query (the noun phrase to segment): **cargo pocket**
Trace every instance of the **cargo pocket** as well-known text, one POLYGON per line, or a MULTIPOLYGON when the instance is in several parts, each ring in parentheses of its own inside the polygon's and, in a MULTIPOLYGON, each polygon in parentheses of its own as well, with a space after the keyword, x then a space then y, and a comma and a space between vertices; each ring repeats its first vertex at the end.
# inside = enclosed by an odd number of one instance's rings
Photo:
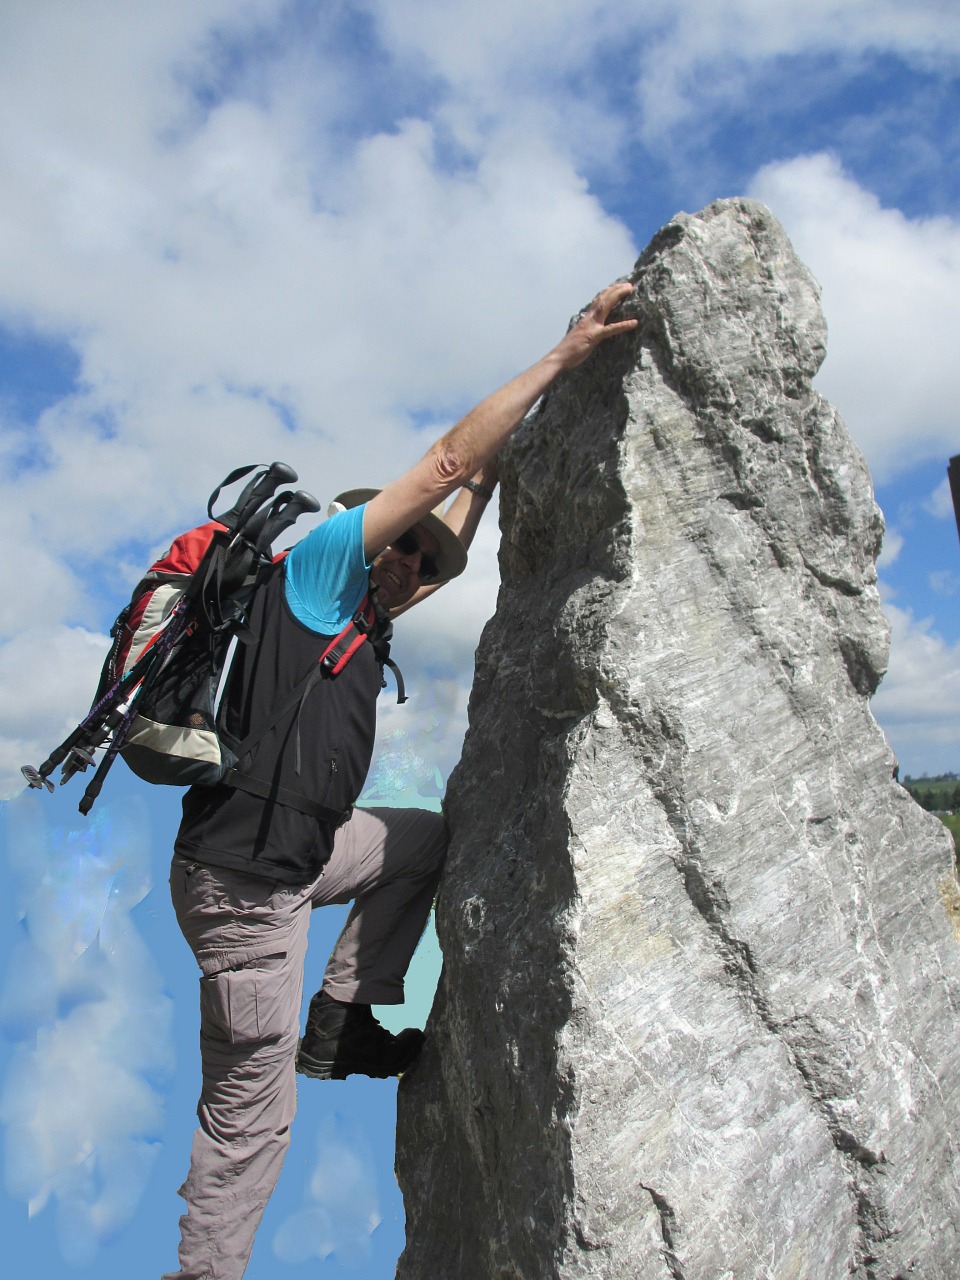
POLYGON ((201 1033, 209 1039, 236 1045, 252 1045, 278 1040, 295 1025, 299 1010, 289 1008, 293 990, 285 952, 256 958, 243 965, 202 976, 200 982, 201 1033))

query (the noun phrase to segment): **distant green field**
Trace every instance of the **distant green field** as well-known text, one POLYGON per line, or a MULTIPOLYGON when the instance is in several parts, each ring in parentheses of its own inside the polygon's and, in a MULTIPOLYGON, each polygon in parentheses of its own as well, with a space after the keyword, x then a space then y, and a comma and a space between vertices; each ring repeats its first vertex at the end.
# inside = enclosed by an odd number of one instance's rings
POLYGON ((935 777, 925 777, 917 779, 908 776, 901 779, 901 783, 922 806, 929 810, 952 814, 960 812, 960 777, 954 774, 948 774, 935 777))
POLYGON ((960 778, 953 773, 932 778, 927 777, 918 779, 907 777, 901 778, 901 783, 924 808, 934 813, 953 835, 955 848, 960 849, 960 778))

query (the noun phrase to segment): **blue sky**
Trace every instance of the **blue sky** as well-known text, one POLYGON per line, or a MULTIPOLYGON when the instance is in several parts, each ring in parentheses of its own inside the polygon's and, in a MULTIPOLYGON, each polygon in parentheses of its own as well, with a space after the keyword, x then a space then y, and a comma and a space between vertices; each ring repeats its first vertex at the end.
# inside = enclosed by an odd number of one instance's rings
MULTIPOLYGON (((195 971, 171 915, 165 885, 178 797, 141 786, 119 765, 91 821, 78 816, 79 782, 54 797, 17 794, 20 763, 41 760, 86 709, 106 647, 105 632, 146 563, 202 512, 207 493, 235 464, 283 458, 324 502, 339 489, 391 479, 474 400, 544 353, 596 288, 626 272, 658 226, 717 197, 749 193, 770 205, 821 284, 830 337, 818 387, 837 406, 869 462, 888 529, 879 577, 892 635, 889 671, 873 708, 908 774, 960 769, 960 547, 944 478, 947 458, 960 450, 960 368, 954 352, 960 307, 960 15, 953 0, 494 0, 344 0, 338 3, 171 0, 161 6, 106 0, 10 0, 0 17, 0 507, 9 573, 0 619, 0 786, 6 881, 0 923, 0 1109, 5 1159, 0 1205, 9 1258, 40 1276, 154 1277, 174 1266, 179 1183, 185 1171, 197 1089, 195 971)), ((392 1177, 394 1086, 356 1080, 340 1086, 305 1082, 292 1150, 247 1275, 389 1277, 402 1242, 402 1205, 392 1177)), ((371 798, 430 804, 458 755, 474 646, 496 597, 495 527, 482 530, 469 574, 399 625, 396 651, 414 698, 404 709, 385 702, 371 798)), ((409 1022, 424 1020, 439 961, 429 938, 413 982, 409 1022)), ((307 985, 317 985, 339 919, 333 910, 314 921, 307 985)))

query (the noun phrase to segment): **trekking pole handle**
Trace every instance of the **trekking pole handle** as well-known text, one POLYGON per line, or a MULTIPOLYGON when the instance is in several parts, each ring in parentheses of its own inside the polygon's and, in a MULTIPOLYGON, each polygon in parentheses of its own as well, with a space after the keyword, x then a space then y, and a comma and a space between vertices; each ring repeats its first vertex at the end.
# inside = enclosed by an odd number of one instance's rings
POLYGON ((251 468, 244 468, 231 473, 212 494, 208 504, 208 516, 225 525, 231 534, 241 531, 250 519, 276 492, 281 485, 294 482, 298 478, 295 470, 287 464, 278 461, 270 464, 266 469, 261 471, 245 486, 233 507, 221 516, 214 516, 213 508, 221 489, 247 473, 251 468))
POLYGON ((275 496, 269 505, 265 505, 255 512, 246 523, 242 532, 244 538, 252 545, 258 545, 261 534, 267 523, 277 515, 294 497, 291 491, 287 490, 275 496))
POLYGON ((282 505, 279 498, 271 507, 269 514, 256 535, 256 548, 259 555, 267 554, 278 535, 293 524, 301 515, 318 512, 321 508, 319 500, 307 491, 300 490, 290 495, 284 494, 279 497, 288 499, 282 505))

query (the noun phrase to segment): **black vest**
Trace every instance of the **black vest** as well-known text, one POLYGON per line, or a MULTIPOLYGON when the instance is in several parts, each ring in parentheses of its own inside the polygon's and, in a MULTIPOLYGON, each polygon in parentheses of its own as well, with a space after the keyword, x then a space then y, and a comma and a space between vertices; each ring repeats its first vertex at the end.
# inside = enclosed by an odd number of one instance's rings
MULTIPOLYGON (((372 756, 376 724, 376 701, 381 685, 380 667, 371 643, 364 643, 336 679, 322 679, 238 763, 239 770, 272 786, 295 792, 334 810, 348 810, 362 791, 372 756)), ((316 877, 331 854, 335 823, 321 821, 289 806, 222 785, 210 788, 192 787, 183 798, 183 817, 174 850, 197 861, 291 884, 305 884, 316 877)), ((333 637, 306 628, 291 612, 285 597, 282 561, 256 593, 249 622, 255 643, 238 645, 221 714, 221 734, 228 744, 239 742, 269 720, 313 667, 333 637)))

